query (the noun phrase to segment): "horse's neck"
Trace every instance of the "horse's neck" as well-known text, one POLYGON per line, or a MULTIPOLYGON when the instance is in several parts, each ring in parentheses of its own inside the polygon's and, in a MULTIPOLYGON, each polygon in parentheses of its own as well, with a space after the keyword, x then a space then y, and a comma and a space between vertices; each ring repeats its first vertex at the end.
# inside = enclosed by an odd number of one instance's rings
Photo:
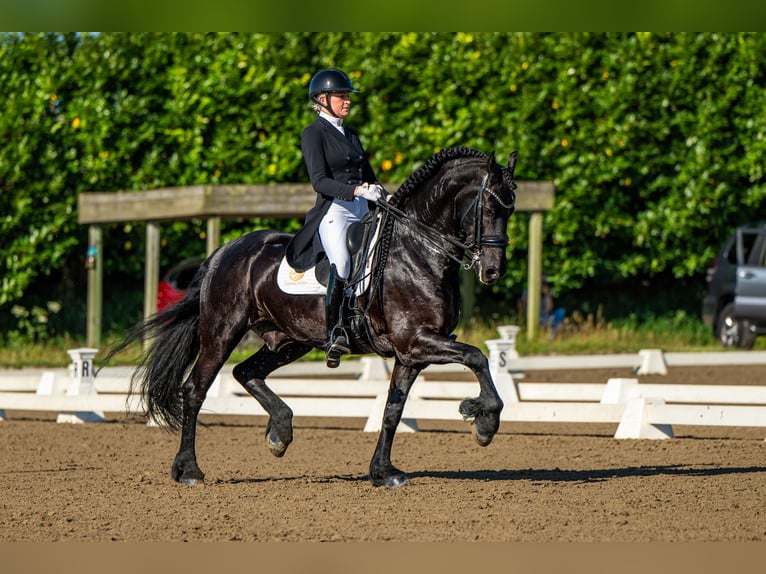
POLYGON ((461 191, 471 185, 473 177, 465 170, 453 163, 424 185, 407 202, 405 210, 410 217, 432 227, 445 234, 452 235, 457 234, 459 222, 456 221, 456 202, 461 191))
POLYGON ((456 230, 454 226, 454 202, 450 200, 435 202, 429 197, 422 204, 416 201, 411 203, 406 216, 419 223, 397 221, 393 228, 392 243, 396 252, 394 259, 401 261, 403 266, 400 271, 409 275, 429 277, 439 284, 443 279, 456 275, 459 267, 455 259, 463 256, 442 237, 456 237, 456 230))
POLYGON ((462 259, 462 253, 438 235, 460 239, 460 227, 458 201, 462 192, 477 185, 478 174, 474 166, 467 166, 464 159, 448 162, 436 175, 420 185, 416 191, 402 201, 399 207, 410 219, 419 223, 398 221, 394 227, 392 242, 402 259, 404 272, 427 275, 437 282, 445 280, 450 281, 457 277, 460 265, 455 259, 462 259), (427 226, 432 232, 425 231, 421 226, 427 226))

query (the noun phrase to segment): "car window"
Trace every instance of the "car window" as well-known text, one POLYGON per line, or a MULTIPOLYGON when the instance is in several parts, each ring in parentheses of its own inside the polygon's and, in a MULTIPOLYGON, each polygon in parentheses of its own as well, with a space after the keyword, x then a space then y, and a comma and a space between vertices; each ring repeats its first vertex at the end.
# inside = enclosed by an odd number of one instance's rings
POLYGON ((762 267, 766 266, 766 234, 763 233, 758 235, 748 261, 748 265, 762 267))
MULTIPOLYGON (((759 236, 758 232, 751 232, 743 230, 741 234, 742 240, 742 256, 741 261, 746 263, 750 261, 751 253, 752 255, 754 245, 759 236)), ((738 263, 736 256, 735 250, 732 250, 729 255, 729 261, 734 264, 738 263)))

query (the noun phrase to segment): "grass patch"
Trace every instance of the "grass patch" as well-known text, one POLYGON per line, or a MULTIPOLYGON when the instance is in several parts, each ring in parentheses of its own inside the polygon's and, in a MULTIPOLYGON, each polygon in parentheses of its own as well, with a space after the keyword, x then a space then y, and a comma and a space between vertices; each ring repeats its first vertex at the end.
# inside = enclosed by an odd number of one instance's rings
MULTIPOLYGON (((522 324, 515 344, 520 356, 543 355, 568 355, 626 353, 637 353, 640 349, 657 348, 665 352, 707 352, 723 350, 708 328, 697 318, 680 311, 672 315, 643 318, 634 316, 608 321, 598 316, 583 316, 577 313, 567 318, 554 338, 544 329, 533 339, 527 338, 526 327, 522 324)), ((66 350, 87 347, 85 341, 67 337, 34 344, 6 344, 0 347, 0 367, 7 368, 40 367, 67 367, 71 362, 66 350)), ((472 344, 487 352, 486 341, 499 338, 496 326, 515 323, 513 318, 495 320, 491 323, 474 319, 455 330, 459 340, 472 344)), ((109 365, 132 365, 137 363, 141 350, 139 346, 134 346, 115 357, 109 365)), ((229 360, 230 364, 241 362, 259 347, 258 341, 254 340, 237 348, 229 360)), ((95 359, 96 366, 100 366, 107 349, 118 339, 114 335, 107 337, 95 359)), ((315 349, 301 360, 324 361, 324 352, 315 349)), ((755 349, 766 350, 766 337, 758 337, 755 349)))
MULTIPOLYGON (((565 355, 635 353, 642 349, 656 348, 666 352, 713 352, 725 350, 700 319, 680 311, 671 315, 640 317, 635 316, 607 321, 597 314, 585 316, 577 312, 567 318, 554 337, 548 330, 541 329, 533 339, 528 338, 526 326, 522 324, 516 340, 516 348, 521 356, 542 355, 565 355)), ((511 317, 505 321, 499 320, 490 325, 486 322, 472 321, 458 330, 458 338, 472 343, 487 351, 484 341, 499 338, 495 325, 515 324, 511 317)), ((766 350, 766 337, 758 337, 754 349, 766 350)))
POLYGON ((23 344, 18 342, 11 344, 6 343, 0 347, 0 368, 49 367, 65 367, 72 362, 66 350, 85 347, 84 341, 77 341, 69 337, 52 339, 44 342, 23 344))

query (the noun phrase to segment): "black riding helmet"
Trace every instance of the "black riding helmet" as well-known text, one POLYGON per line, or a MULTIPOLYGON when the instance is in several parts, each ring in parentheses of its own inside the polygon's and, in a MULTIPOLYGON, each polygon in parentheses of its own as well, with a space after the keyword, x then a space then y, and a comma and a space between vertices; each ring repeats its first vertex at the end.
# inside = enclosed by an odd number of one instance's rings
POLYGON ((359 90, 354 89, 351 81, 347 74, 341 70, 334 68, 329 68, 317 72, 312 78, 309 85, 309 96, 311 100, 325 108, 333 115, 335 115, 329 106, 323 104, 318 100, 318 96, 324 93, 342 92, 345 93, 359 93, 359 90))

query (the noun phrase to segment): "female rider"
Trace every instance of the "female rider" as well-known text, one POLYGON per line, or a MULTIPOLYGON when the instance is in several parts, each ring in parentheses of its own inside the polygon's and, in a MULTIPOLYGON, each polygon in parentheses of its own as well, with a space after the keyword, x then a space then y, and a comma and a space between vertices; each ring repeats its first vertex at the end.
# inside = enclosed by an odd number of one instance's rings
POLYGON ((294 270, 303 271, 312 267, 326 255, 330 265, 326 300, 327 366, 333 368, 339 365, 341 356, 350 352, 349 341, 343 326, 342 306, 346 281, 349 277, 351 261, 346 242, 347 229, 353 223, 362 219, 369 209, 368 201, 375 202, 385 194, 374 173, 356 131, 343 124, 350 112, 350 93, 358 93, 345 73, 339 69, 329 68, 317 72, 309 83, 309 95, 314 110, 318 115, 315 121, 302 131, 301 147, 311 184, 317 193, 316 203, 307 213, 304 224, 287 247, 287 261, 294 270))

